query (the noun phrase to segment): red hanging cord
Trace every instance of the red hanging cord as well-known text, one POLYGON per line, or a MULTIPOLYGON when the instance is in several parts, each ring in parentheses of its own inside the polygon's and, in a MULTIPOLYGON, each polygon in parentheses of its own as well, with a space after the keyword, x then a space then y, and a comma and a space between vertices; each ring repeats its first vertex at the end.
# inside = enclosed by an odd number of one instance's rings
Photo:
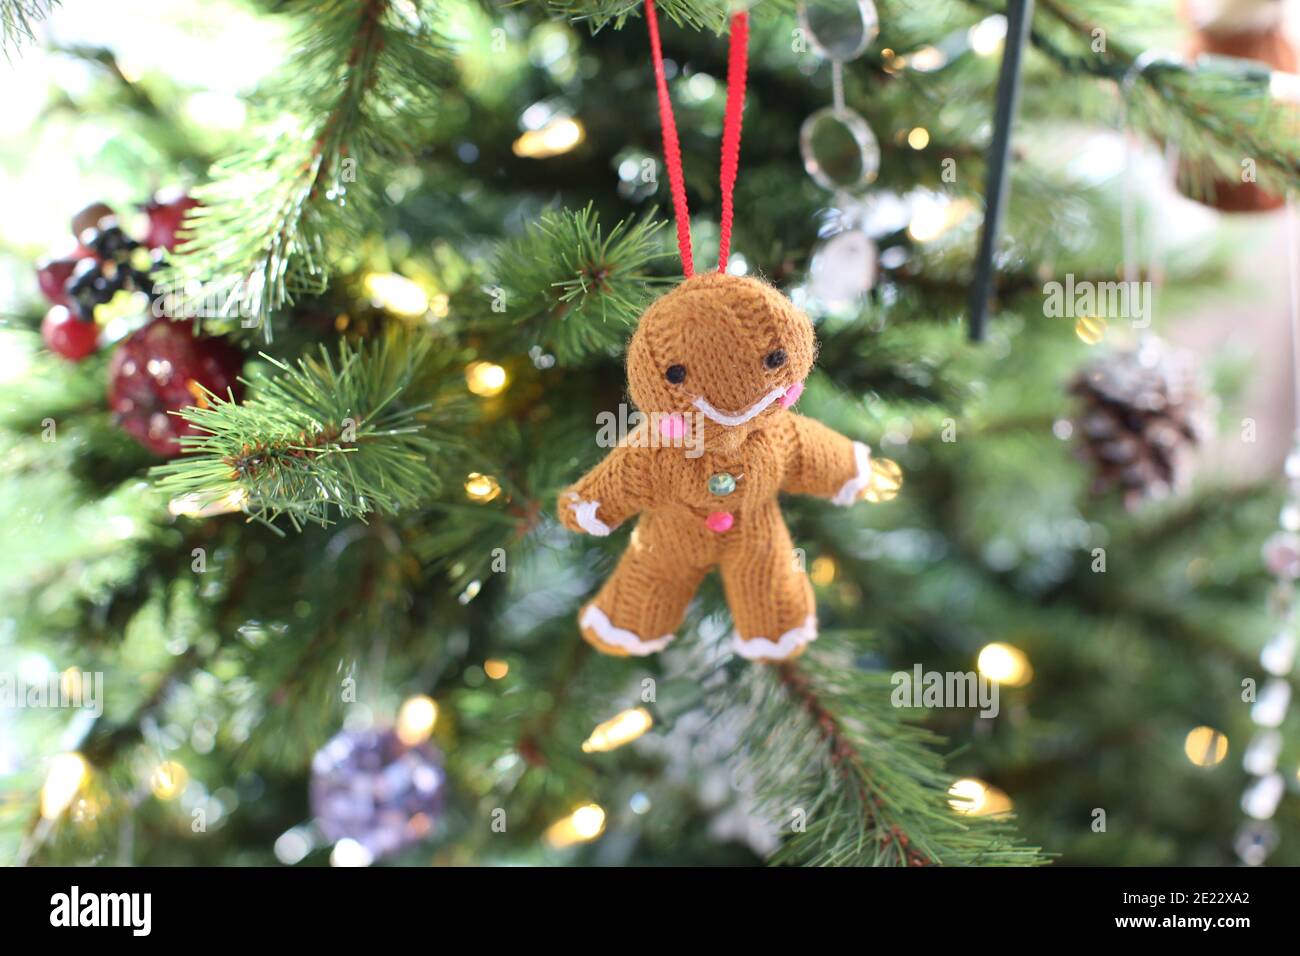
MULTIPOLYGON (((728 61, 728 88, 722 144, 720 182, 722 207, 720 229, 719 272, 725 271, 729 257, 734 210, 733 195, 737 176, 747 72, 748 14, 741 11, 732 17, 728 61)), ((688 278, 694 275, 689 213, 685 190, 680 145, 664 70, 659 28, 653 0, 644 0, 656 84, 665 162, 669 178, 683 273, 688 278)))
POLYGON ((649 32, 658 99, 665 162, 669 178, 677 231, 679 249, 684 275, 689 278, 694 274, 690 230, 689 211, 685 192, 680 147, 665 74, 657 19, 653 0, 645 0, 646 21, 649 32))
POLYGON ((728 86, 722 146, 720 178, 721 192, 721 213, 719 259, 718 272, 725 272, 729 257, 734 214, 733 195, 738 168, 747 72, 748 12, 740 12, 733 16, 731 24, 728 65, 728 86))

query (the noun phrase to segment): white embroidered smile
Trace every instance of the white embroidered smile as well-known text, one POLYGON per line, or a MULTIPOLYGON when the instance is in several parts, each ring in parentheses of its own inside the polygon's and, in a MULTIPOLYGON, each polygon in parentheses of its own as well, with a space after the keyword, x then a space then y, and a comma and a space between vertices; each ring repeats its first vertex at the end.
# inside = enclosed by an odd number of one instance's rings
POLYGON ((787 390, 785 387, 777 387, 765 395, 744 411, 736 414, 731 414, 717 409, 713 406, 703 397, 697 397, 692 404, 704 415, 715 422, 724 426, 733 427, 746 423, 761 413, 773 403, 781 398, 787 390))

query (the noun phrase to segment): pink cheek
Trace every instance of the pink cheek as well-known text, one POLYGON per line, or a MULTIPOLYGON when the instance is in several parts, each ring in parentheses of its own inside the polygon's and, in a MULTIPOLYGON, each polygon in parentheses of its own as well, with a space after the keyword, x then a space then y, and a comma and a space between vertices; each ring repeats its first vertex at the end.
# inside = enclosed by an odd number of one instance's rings
POLYGON ((681 439, 686 433, 686 423, 683 415, 678 412, 661 417, 659 421, 659 430, 662 437, 669 439, 681 439))
POLYGON ((804 383, 800 381, 791 386, 785 391, 780 400, 780 404, 782 408, 787 408, 794 404, 800 397, 804 389, 804 383))

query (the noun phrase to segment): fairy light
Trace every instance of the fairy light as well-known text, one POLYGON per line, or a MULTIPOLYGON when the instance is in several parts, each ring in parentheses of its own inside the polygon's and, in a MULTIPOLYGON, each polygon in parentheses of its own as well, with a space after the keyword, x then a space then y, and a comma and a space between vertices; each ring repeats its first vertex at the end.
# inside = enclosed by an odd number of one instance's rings
POLYGON ((244 488, 236 488, 215 500, 205 501, 203 496, 197 493, 186 494, 169 501, 168 508, 169 513, 175 516, 194 517, 203 518, 241 511, 250 497, 244 488))
POLYGON ((1081 316, 1076 320, 1075 329, 1076 336, 1087 345, 1098 345, 1104 338, 1107 330, 1108 324, 1105 318, 1100 316, 1081 316))
POLYGON ((925 149, 928 145, 930 141, 930 135, 927 129, 920 127, 916 127, 909 132, 907 138, 908 145, 915 150, 919 151, 925 149))
POLYGON ((78 753, 62 753, 53 757, 40 794, 40 815, 47 820, 55 820, 65 811, 75 798, 89 775, 89 768, 84 758, 78 753))
POLYGON ((491 362, 483 361, 476 361, 469 364, 465 370, 465 377, 469 391, 481 397, 493 397, 502 393, 508 385, 508 374, 502 366, 491 362))
POLYGON ((913 210, 908 229, 908 235, 914 242, 923 243, 934 241, 967 218, 974 209, 973 203, 968 199, 947 200, 940 197, 930 197, 917 202, 913 210))
POLYGON ((924 73, 939 70, 948 63, 948 57, 938 48, 932 45, 918 49, 904 58, 907 66, 916 71, 924 73))
POLYGON ((500 494, 500 485, 494 477, 475 472, 467 476, 464 486, 467 495, 473 500, 483 503, 490 502, 500 494))
POLYGON ((1003 45, 1006 33, 1006 18, 1000 14, 995 14, 985 18, 970 28, 968 38, 972 51, 978 56, 990 56, 996 54, 1003 45))
POLYGON ((505 678, 509 672, 509 665, 506 661, 498 659, 489 659, 484 662, 483 667, 484 671, 488 678, 495 680, 499 680, 505 678))
POLYGON ((835 579, 837 568, 834 560, 828 556, 820 556, 811 563, 809 575, 814 585, 821 586, 826 586, 832 583, 835 579))
POLYGON ((334 846, 330 855, 330 864, 335 867, 367 867, 374 861, 374 855, 362 844, 350 838, 345 838, 338 841, 334 846))
POLYGON ((1228 741, 1226 736, 1216 729, 1206 726, 1198 726, 1187 734, 1184 745, 1185 754, 1192 764, 1202 767, 1212 767, 1223 761, 1228 753, 1228 741))
POLYGON ((863 494, 864 500, 874 503, 888 502, 897 496, 903 484, 903 475, 901 467, 895 461, 884 458, 872 458, 870 465, 871 473, 869 482, 863 494))
POLYGON ((409 278, 393 273, 370 273, 365 277, 364 286, 373 303, 398 316, 415 317, 423 316, 429 309, 430 305, 428 296, 421 286, 409 278))
POLYGON ((579 807, 563 818, 552 824, 546 831, 544 836, 549 845, 558 849, 592 841, 599 837, 604 830, 606 818, 606 811, 596 803, 590 803, 579 807))
POLYGON ((416 695, 404 701, 399 710, 396 726, 396 733, 400 741, 407 746, 416 746, 429 738, 437 721, 439 711, 436 702, 426 695, 416 695))
POLYGON ((948 790, 949 804, 955 811, 963 815, 974 816, 993 816, 1009 813, 1013 807, 1011 799, 1004 791, 977 778, 962 778, 955 781, 948 790))
POLYGON ((526 131, 515 140, 512 147, 515 155, 523 158, 542 159, 561 155, 571 150, 585 140, 585 128, 578 120, 566 117, 557 117, 538 129, 526 131))
POLYGON ((977 667, 980 674, 994 683, 1015 687, 1026 685, 1032 679, 1033 671, 1026 655, 1020 649, 1005 643, 995 642, 987 645, 980 651, 977 660, 977 667))
POLYGON ((610 751, 627 744, 643 735, 653 726, 653 717, 645 707, 638 707, 623 711, 614 717, 597 725, 582 746, 583 752, 589 753, 610 751))
POLYGON ((181 795, 187 787, 189 780, 189 772, 180 762, 169 760, 161 763, 154 769, 150 777, 150 790, 157 799, 164 801, 170 801, 181 795))

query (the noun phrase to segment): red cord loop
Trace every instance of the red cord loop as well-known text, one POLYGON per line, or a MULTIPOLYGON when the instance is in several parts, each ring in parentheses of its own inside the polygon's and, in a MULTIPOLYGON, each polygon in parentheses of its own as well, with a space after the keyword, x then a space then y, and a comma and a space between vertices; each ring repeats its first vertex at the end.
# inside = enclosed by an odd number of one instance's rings
MULTIPOLYGON (((729 258, 734 211, 733 193, 737 176, 747 74, 748 14, 741 11, 732 17, 728 61, 728 87, 722 145, 720 179, 722 208, 720 226, 719 272, 724 272, 729 258)), ((665 74, 658 23, 653 0, 645 0, 645 12, 651 47, 661 125, 664 155, 674 210, 679 250, 684 275, 689 278, 694 274, 688 203, 686 198, 680 145, 665 74)))

